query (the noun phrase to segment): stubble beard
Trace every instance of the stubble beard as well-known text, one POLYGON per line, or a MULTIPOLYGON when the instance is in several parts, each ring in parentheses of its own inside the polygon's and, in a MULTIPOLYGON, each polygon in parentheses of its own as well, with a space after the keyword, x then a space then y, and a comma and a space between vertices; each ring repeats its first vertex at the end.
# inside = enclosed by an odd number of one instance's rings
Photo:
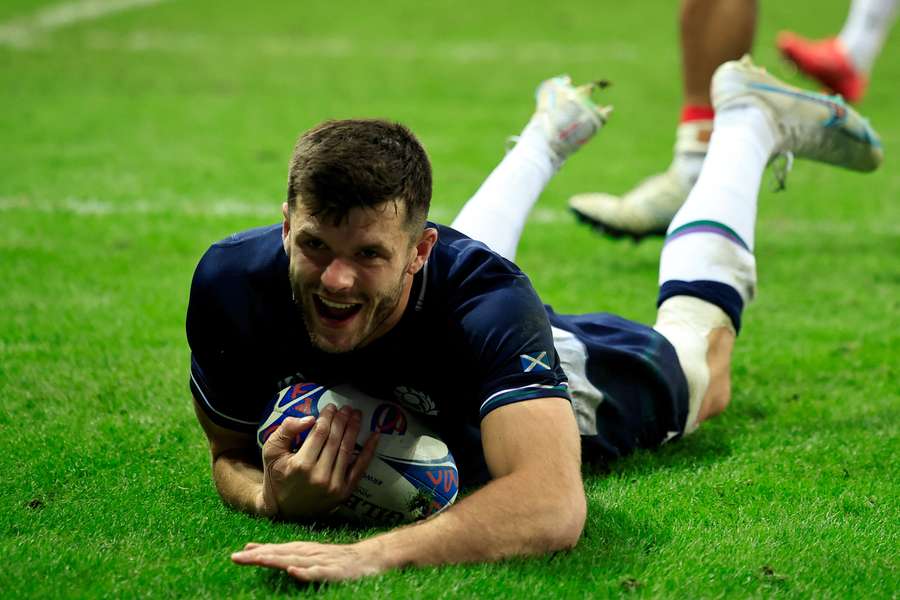
POLYGON ((371 337, 378 329, 393 313, 400 301, 404 285, 405 274, 402 274, 399 282, 386 293, 378 296, 373 299, 365 296, 359 299, 363 300, 363 307, 361 313, 374 306, 374 311, 368 319, 365 314, 358 314, 354 318, 366 320, 360 325, 361 336, 348 348, 336 348, 322 339, 315 331, 315 326, 319 321, 312 295, 318 292, 318 288, 307 293, 304 285, 300 282, 291 281, 291 285, 294 303, 302 319, 311 344, 316 348, 328 354, 342 354, 351 352, 371 341, 371 337))

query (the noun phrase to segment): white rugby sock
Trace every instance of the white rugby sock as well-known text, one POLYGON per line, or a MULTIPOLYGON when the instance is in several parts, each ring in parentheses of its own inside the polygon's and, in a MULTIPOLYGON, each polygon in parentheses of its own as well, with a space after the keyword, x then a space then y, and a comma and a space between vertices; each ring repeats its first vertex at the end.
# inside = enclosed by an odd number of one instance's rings
POLYGON ((738 293, 745 304, 753 297, 755 290, 754 230, 757 210, 757 197, 763 172, 781 135, 762 109, 749 105, 717 112, 708 152, 698 180, 687 199, 670 224, 661 257, 659 279, 661 285, 668 281, 711 281, 728 285, 738 293))
POLYGON ((673 161, 671 167, 679 177, 685 189, 691 189, 699 176, 708 147, 708 141, 713 125, 713 121, 704 119, 680 123, 676 131, 676 140, 673 161))
POLYGON ((898 0, 853 0, 844 26, 838 37, 854 66, 859 70, 865 73, 869 73, 897 16, 898 0))
POLYGON ((515 145, 486 179, 471 199, 467 202, 451 225, 455 229, 474 239, 481 241, 495 252, 514 262, 517 247, 528 216, 539 196, 557 170, 552 161, 552 153, 542 129, 537 121, 531 121, 525 128, 515 145))

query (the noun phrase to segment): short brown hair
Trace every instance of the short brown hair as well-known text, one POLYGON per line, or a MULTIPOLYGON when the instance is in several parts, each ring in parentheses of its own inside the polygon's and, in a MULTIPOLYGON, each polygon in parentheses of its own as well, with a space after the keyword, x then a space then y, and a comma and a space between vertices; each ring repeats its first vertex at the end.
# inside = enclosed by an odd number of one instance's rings
POLYGON ((295 147, 290 165, 287 198, 288 206, 293 209, 299 196, 313 215, 331 219, 337 224, 346 218, 351 209, 359 207, 372 207, 391 200, 403 203, 406 207, 406 226, 417 229, 424 225, 429 208, 432 190, 432 175, 430 163, 422 146, 409 129, 398 123, 372 119, 327 121, 301 135, 295 147))

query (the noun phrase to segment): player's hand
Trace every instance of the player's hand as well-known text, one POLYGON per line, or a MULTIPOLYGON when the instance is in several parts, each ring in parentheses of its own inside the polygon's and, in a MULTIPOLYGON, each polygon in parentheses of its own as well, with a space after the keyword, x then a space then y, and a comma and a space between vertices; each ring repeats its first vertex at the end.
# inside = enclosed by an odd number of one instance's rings
POLYGON ((295 579, 306 582, 351 580, 380 573, 387 569, 381 562, 376 548, 371 544, 372 540, 366 542, 347 545, 296 542, 280 544, 264 544, 248 543, 243 550, 230 555, 236 564, 265 567, 284 570, 295 579))
POLYGON ((346 406, 339 410, 328 404, 318 417, 292 418, 285 419, 277 430, 267 440, 262 450, 264 475, 260 501, 260 513, 291 518, 321 515, 334 509, 349 497, 368 467, 374 454, 378 438, 377 433, 369 437, 359 454, 355 456, 356 442, 361 424, 361 413, 346 406), (291 452, 291 445, 300 434, 308 430, 308 434, 298 452, 291 452))

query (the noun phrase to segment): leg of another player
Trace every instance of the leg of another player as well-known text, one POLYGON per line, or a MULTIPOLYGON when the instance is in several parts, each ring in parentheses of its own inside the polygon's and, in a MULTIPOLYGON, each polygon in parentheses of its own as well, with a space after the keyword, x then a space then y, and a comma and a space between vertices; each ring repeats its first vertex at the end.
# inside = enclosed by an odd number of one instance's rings
POLYGON ((838 39, 846 50, 849 58, 855 67, 866 75, 870 72, 896 19, 898 11, 898 0, 853 0, 848 17, 839 35, 838 39))
POLYGON ((682 0, 680 16, 680 30, 683 82, 683 101, 672 163, 667 171, 650 177, 622 197, 601 193, 581 194, 570 199, 570 206, 577 215, 600 231, 614 236, 627 235, 637 239, 650 235, 663 235, 674 214, 683 203, 699 174, 707 149, 713 122, 713 111, 709 94, 710 82, 715 69, 722 63, 739 58, 750 50, 754 37, 757 11, 756 0, 682 0))
MULTIPOLYGON (((680 32, 684 97, 684 109, 697 108, 707 110, 712 115, 712 103, 710 97, 710 84, 714 71, 724 62, 737 59, 750 51, 755 33, 757 14, 757 0, 683 0, 680 17, 680 32)), ((697 167, 696 176, 701 171, 697 167)))
POLYGON ((595 105, 590 98, 594 83, 575 88, 567 77, 557 77, 544 81, 537 90, 537 109, 512 148, 465 205, 451 225, 455 229, 486 244, 491 250, 514 262, 517 247, 528 215, 545 187, 567 158, 590 139, 604 125, 611 109, 595 105))
POLYGON ((852 0, 846 22, 838 36, 819 40, 810 40, 789 31, 779 33, 777 43, 779 50, 803 72, 851 102, 859 102, 865 94, 868 83, 868 76, 898 15, 898 0, 852 0))

